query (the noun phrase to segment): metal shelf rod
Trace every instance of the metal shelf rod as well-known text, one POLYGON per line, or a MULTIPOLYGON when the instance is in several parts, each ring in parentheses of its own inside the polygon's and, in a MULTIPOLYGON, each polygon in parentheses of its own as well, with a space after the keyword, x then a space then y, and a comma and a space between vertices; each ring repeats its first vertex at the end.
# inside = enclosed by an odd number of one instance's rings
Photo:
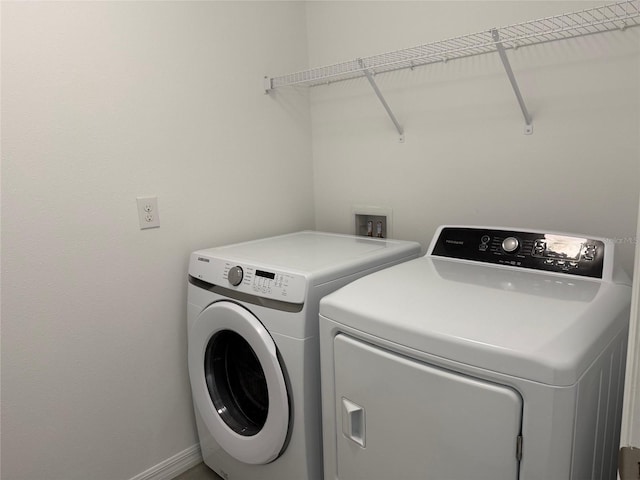
POLYGON ((528 111, 522 96, 512 69, 499 35, 498 31, 495 29, 491 31, 497 50, 515 94, 525 120, 525 134, 533 134, 532 118, 528 111))
MULTIPOLYGON (((373 76, 370 71, 363 67, 363 70, 366 76, 376 95, 382 104, 397 130, 400 136, 399 140, 402 144, 404 141, 404 132, 403 128, 399 123, 396 118, 386 101, 373 78, 373 76)), ((361 60, 358 61, 363 65, 361 60)))

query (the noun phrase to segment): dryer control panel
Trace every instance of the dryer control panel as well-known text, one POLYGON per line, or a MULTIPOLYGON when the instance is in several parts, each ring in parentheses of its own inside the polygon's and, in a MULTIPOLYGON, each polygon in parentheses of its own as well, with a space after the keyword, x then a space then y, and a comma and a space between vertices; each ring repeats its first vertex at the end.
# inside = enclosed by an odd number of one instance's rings
POLYGON ((430 253, 433 256, 440 256, 509 266, 562 273, 587 277, 602 278, 603 274, 606 243, 602 240, 563 234, 469 227, 442 227, 430 253))

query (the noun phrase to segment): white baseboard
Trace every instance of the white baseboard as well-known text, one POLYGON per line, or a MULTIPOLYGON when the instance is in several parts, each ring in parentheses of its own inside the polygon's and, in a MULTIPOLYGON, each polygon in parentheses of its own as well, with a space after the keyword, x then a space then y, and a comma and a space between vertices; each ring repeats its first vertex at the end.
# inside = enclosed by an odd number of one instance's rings
POLYGON ((154 466, 147 470, 137 475, 129 480, 170 480, 191 468, 203 461, 199 444, 196 444, 154 466))

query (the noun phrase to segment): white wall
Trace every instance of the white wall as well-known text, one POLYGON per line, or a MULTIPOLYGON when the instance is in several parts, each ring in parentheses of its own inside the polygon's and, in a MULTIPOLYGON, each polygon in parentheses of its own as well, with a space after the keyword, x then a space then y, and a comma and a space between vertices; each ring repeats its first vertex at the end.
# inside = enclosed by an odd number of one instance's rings
MULTIPOLYGON (((318 87, 311 89, 316 221, 317 228, 332 231, 353 231, 352 205, 382 206, 393 209, 393 237, 418 240, 426 247, 436 227, 442 223, 480 224, 529 227, 598 235, 616 239, 625 268, 632 270, 638 206, 640 135, 640 27, 507 52, 526 103, 534 119, 534 134, 523 135, 524 121, 497 53, 376 76, 376 81, 406 133, 406 143, 398 143, 398 134, 365 78, 318 87)), ((320 66, 376 54, 602 4, 570 1, 374 2, 312 2, 308 7, 309 66, 320 66)))
POLYGON ((296 2, 2 2, 2 478, 9 480, 111 480, 131 478, 196 443, 186 361, 186 270, 189 251, 229 242, 314 227, 308 96, 298 93, 281 100, 262 94, 262 76, 306 66, 305 6, 296 2), (159 199, 161 228, 143 231, 138 229, 135 196, 154 193, 159 199))
POLYGON ((185 299, 187 255, 193 249, 314 226, 333 231, 351 231, 351 205, 360 204, 393 208, 394 236, 428 242, 436 225, 447 222, 517 225, 591 233, 619 239, 626 266, 631 270, 638 198, 640 28, 508 52, 535 124, 533 136, 522 136, 523 121, 497 56, 485 56, 377 77, 380 86, 406 131, 406 144, 398 144, 396 132, 365 80, 313 88, 310 124, 308 96, 300 88, 263 95, 261 77, 364 56, 575 9, 587 4, 574 2, 296 2, 4 2, 0 4, 2 39, 2 478, 14 480, 129 479, 196 443, 186 367, 185 299), (139 231, 134 198, 142 193, 159 195, 161 229, 139 231))

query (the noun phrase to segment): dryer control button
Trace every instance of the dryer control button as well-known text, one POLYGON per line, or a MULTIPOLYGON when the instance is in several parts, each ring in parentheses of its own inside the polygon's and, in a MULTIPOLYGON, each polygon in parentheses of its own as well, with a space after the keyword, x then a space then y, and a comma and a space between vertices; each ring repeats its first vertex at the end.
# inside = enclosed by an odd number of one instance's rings
POLYGON ((515 237, 507 237, 502 243, 502 248, 505 252, 510 253, 512 253, 516 251, 519 247, 519 240, 515 237))
POLYGON ((228 280, 231 285, 235 286, 239 285, 242 281, 243 277, 243 269, 239 266, 235 266, 230 269, 228 273, 228 280))

